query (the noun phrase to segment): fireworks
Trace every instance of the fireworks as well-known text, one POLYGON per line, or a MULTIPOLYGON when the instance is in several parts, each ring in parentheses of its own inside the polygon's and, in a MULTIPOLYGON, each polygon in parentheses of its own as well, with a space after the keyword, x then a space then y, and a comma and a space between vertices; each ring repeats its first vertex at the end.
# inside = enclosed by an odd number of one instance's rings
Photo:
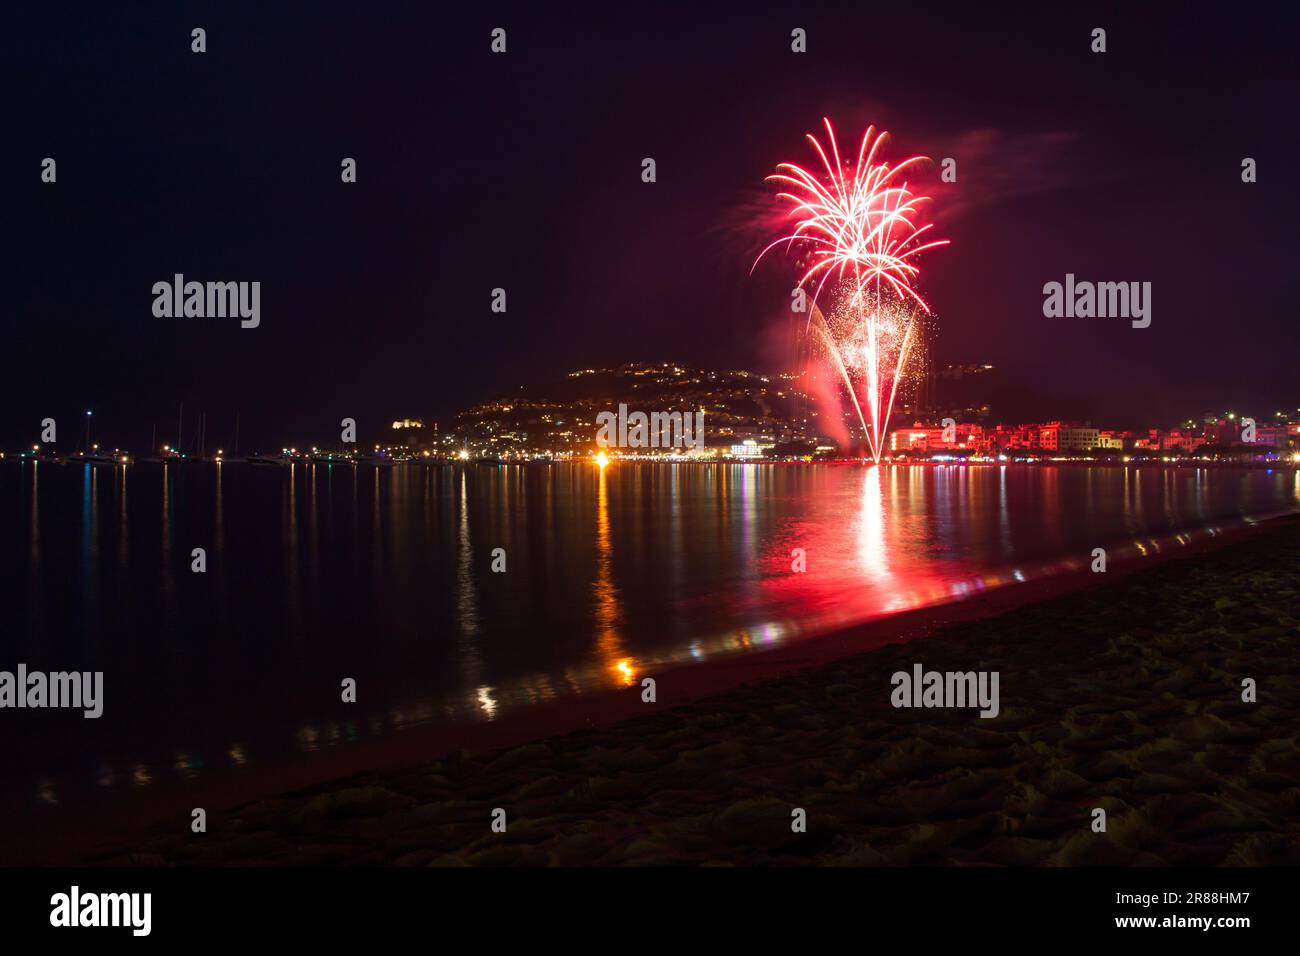
POLYGON ((823 297, 823 306, 812 304, 807 336, 814 356, 831 370, 846 392, 861 425, 873 459, 879 461, 887 434, 887 425, 894 406, 919 379, 924 363, 924 314, 915 303, 889 298, 863 305, 862 294, 849 285, 840 287, 823 297))
POLYGON ((798 288, 813 288, 808 330, 829 363, 841 375, 862 424, 874 460, 879 462, 893 404, 918 346, 917 309, 928 315, 929 307, 913 285, 920 272, 915 258, 927 250, 946 245, 948 240, 923 241, 932 225, 922 222, 921 208, 929 199, 913 193, 901 175, 927 158, 918 155, 892 166, 878 157, 888 134, 867 128, 854 166, 844 164, 831 122, 825 119, 830 154, 814 136, 807 137, 826 171, 820 176, 797 165, 783 162, 768 180, 782 185, 778 200, 790 203, 794 229, 763 249, 758 259, 780 245, 805 255, 798 288))

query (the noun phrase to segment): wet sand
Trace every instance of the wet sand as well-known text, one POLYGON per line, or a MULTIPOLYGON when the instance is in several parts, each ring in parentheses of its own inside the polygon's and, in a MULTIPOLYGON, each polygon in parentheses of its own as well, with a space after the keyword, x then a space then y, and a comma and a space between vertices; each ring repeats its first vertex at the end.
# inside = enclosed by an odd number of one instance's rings
MULTIPOLYGON (((1028 592, 1012 587, 1002 602, 1043 598, 996 614, 998 599, 964 603, 949 610, 958 618, 940 627, 942 611, 876 624, 772 653, 660 676, 658 703, 644 705, 633 687, 586 715, 640 713, 635 719, 393 769, 369 770, 209 814, 209 833, 190 834, 188 813, 169 827, 101 843, 83 862, 148 865, 471 864, 1094 865, 1295 865, 1300 856, 1300 519, 1271 522, 1216 549, 1193 549, 1135 572, 1053 582, 1028 592), (933 671, 998 670, 1002 713, 983 720, 972 710, 894 709, 889 675, 918 663, 933 671), (936 633, 825 662, 828 656, 907 637, 907 627, 936 633), (1258 703, 1241 702, 1241 679, 1258 681, 1258 703), (752 682, 715 694, 708 684, 744 676, 752 682), (1096 806, 1107 811, 1107 833, 1093 833, 1090 826, 1096 806), (807 811, 807 833, 791 832, 792 809, 807 811), (507 832, 491 832, 491 813, 506 810, 507 832), (674 678, 693 673, 694 690, 674 678)), ((532 722, 533 739, 566 722, 562 709, 532 722)), ((498 740, 528 739, 527 727, 497 728, 498 740)))

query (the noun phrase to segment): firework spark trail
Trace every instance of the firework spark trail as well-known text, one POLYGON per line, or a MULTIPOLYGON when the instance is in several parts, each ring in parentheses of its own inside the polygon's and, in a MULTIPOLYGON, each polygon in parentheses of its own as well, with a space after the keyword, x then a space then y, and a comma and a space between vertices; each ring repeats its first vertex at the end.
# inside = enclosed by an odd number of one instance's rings
POLYGON ((843 322, 823 322, 826 351, 842 374, 860 417, 874 461, 879 462, 901 376, 907 363, 912 335, 912 315, 907 318, 900 343, 896 327, 887 335, 883 328, 889 319, 882 294, 886 286, 901 303, 910 299, 928 315, 929 306, 912 285, 920 272, 913 259, 925 251, 949 244, 946 240, 920 241, 933 225, 920 223, 921 207, 929 198, 914 194, 899 174, 928 159, 916 155, 892 167, 877 156, 888 134, 868 126, 860 145, 856 165, 845 167, 830 119, 824 119, 830 154, 811 133, 807 137, 825 169, 824 177, 791 163, 781 163, 768 179, 786 187, 776 198, 791 204, 790 217, 796 221, 793 230, 762 249, 754 265, 773 249, 784 244, 788 252, 797 245, 808 254, 798 288, 815 285, 807 331, 811 331, 813 314, 826 287, 842 297, 836 310, 843 310, 843 293, 857 317, 846 329, 843 322), (871 422, 866 423, 848 368, 858 365, 856 354, 845 357, 845 337, 853 339, 853 351, 861 351, 861 370, 871 422))
MULTIPOLYGON (((901 375, 901 371, 907 364, 913 330, 915 326, 914 322, 908 321, 898 361, 898 370, 894 376, 891 384, 890 393, 883 420, 887 424, 891 415, 901 375)), ((880 451, 875 449, 875 460, 879 461, 880 451)), ((878 432, 876 445, 878 450, 881 437, 878 432)))
POLYGON ((901 298, 911 297, 928 313, 929 307, 911 285, 920 269, 910 260, 925 251, 948 244, 947 240, 919 241, 933 225, 918 225, 921 205, 929 198, 912 193, 906 182, 894 183, 898 176, 913 165, 929 161, 923 156, 914 156, 893 167, 887 163, 874 161, 888 134, 870 127, 865 131, 851 179, 847 177, 830 119, 824 119, 831 150, 829 157, 818 139, 810 134, 806 137, 821 159, 826 172, 824 179, 793 163, 781 163, 768 179, 792 187, 796 192, 782 191, 776 198, 791 203, 790 218, 798 220, 792 232, 775 240, 761 251, 755 263, 778 245, 808 244, 811 262, 799 281, 800 288, 817 279, 814 301, 832 276, 840 281, 851 268, 858 292, 886 284, 901 298))
POLYGON ((868 428, 855 392, 854 384, 844 363, 841 352, 830 329, 827 325, 823 316, 814 302, 809 321, 811 329, 816 332, 829 360, 835 369, 840 373, 863 428, 864 433, 868 433, 868 428))

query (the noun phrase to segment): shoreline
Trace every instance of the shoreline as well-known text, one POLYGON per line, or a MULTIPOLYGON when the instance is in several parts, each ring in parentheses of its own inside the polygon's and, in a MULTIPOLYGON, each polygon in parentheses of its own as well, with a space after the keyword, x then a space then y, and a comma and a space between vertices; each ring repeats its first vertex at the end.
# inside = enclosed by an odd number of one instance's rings
MULTIPOLYGON (((720 696, 753 694, 774 682, 798 680, 831 665, 866 660, 921 639, 916 655, 921 656, 929 643, 1002 618, 1026 607, 1049 605, 1060 598, 1121 589, 1140 572, 1153 573, 1186 557, 1216 553, 1295 534, 1300 518, 1290 516, 1235 530, 1152 557, 1113 563, 1104 580, 1085 570, 1006 587, 961 601, 911 611, 779 647, 671 669, 655 674, 659 699, 648 715, 638 687, 553 701, 482 725, 420 728, 355 749, 340 748, 260 776, 252 793, 247 780, 203 787, 211 832, 240 819, 241 810, 293 800, 301 792, 315 793, 354 789, 345 786, 352 778, 399 778, 435 761, 471 762, 485 754, 547 746, 578 733, 626 733, 648 721, 662 720, 664 711, 708 705, 720 696)), ((34 833, 16 849, 29 860, 40 846, 41 863, 98 862, 175 862, 171 854, 121 852, 138 841, 96 837, 87 827, 39 840, 34 833)), ((188 808, 195 805, 193 794, 176 793, 164 807, 152 802, 148 812, 119 812, 113 819, 113 834, 152 835, 142 844, 175 842, 159 827, 163 817, 171 817, 174 829, 188 832, 188 808)), ((212 832, 195 840, 194 850, 217 843, 212 832)), ((1184 562, 1183 573, 1194 573, 1198 564, 1184 562)))

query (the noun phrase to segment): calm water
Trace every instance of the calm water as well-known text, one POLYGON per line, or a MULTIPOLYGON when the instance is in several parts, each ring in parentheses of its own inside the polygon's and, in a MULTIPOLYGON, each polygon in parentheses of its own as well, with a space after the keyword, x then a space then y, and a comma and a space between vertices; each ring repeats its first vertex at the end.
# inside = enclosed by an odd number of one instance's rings
POLYGON ((268 763, 434 721, 488 719, 532 701, 631 682, 666 665, 805 637, 825 629, 1083 565, 1094 546, 1129 552, 1179 546, 1173 536, 1300 507, 1300 480, 1294 470, 1019 466, 873 468, 848 465, 583 465, 277 468, 139 465, 123 468, 0 464, 0 669, 104 670, 105 715, 97 721, 50 711, 0 711, 6 802, 62 803, 103 789, 147 791, 155 782, 268 763), (340 681, 357 679, 359 703, 340 704, 340 681), (190 572, 193 548, 207 549, 207 573, 190 572), (806 552, 807 573, 790 572, 795 548, 806 552), (505 549, 506 573, 491 571, 495 548, 505 549))

